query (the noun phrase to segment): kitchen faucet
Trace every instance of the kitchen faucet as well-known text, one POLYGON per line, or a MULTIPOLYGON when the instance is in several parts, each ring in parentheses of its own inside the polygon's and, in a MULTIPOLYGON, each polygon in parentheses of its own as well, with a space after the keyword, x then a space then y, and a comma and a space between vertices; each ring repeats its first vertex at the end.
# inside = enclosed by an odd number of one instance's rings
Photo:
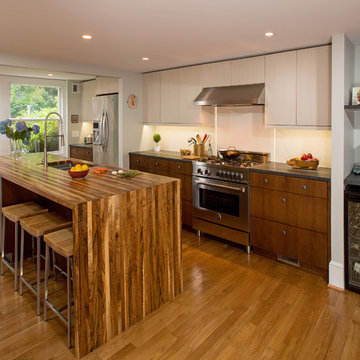
POLYGON ((44 134, 44 152, 43 167, 46 168, 48 167, 47 154, 47 145, 46 147, 47 139, 49 137, 57 137, 61 138, 61 146, 64 146, 64 134, 63 134, 52 136, 47 136, 47 124, 48 118, 52 115, 56 115, 59 117, 61 125, 62 123, 63 125, 63 120, 61 116, 58 112, 52 112, 48 113, 45 119, 44 134))

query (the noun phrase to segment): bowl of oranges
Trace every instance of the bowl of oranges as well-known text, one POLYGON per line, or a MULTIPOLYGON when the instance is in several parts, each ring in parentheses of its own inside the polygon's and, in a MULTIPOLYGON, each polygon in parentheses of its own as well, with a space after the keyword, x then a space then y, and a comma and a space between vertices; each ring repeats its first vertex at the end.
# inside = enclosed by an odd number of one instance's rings
POLYGON ((88 165, 84 164, 83 165, 79 164, 74 165, 76 166, 71 167, 71 168, 68 172, 69 175, 73 178, 81 179, 86 177, 89 171, 88 165))

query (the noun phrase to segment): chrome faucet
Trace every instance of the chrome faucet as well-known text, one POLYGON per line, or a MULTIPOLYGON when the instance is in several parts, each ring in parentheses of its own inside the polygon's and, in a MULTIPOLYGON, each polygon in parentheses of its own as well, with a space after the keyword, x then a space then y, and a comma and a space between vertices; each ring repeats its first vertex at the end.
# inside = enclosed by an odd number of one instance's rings
POLYGON ((45 119, 44 132, 44 152, 43 167, 46 168, 48 167, 47 155, 47 145, 46 147, 47 139, 49 137, 57 137, 61 138, 61 146, 63 146, 65 145, 64 140, 64 134, 57 135, 55 136, 47 136, 47 122, 50 116, 52 115, 56 115, 58 116, 60 120, 60 124, 63 124, 63 120, 61 116, 58 112, 52 112, 48 113, 45 119))

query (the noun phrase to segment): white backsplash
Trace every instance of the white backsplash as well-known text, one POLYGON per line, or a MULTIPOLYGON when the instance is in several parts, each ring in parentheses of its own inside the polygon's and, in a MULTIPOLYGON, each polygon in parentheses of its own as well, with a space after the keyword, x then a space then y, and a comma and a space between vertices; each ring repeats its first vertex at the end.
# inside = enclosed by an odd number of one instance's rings
POLYGON ((289 159, 300 155, 304 153, 310 153, 320 161, 319 166, 324 167, 331 167, 331 130, 295 130, 281 129, 283 130, 276 129, 275 134, 274 155, 277 162, 285 162, 289 159))
MULTIPOLYGON (((179 126, 158 126, 144 125, 141 143, 141 150, 146 150, 153 149, 154 145, 152 138, 155 133, 159 133, 161 136, 161 140, 159 144, 162 150, 175 151, 180 151, 181 148, 188 148, 188 143, 187 140, 191 137, 195 137, 197 133, 202 137, 206 134, 211 135, 210 141, 214 140, 214 135, 215 131, 214 127, 201 127, 179 126)), ((189 147, 192 151, 192 146, 189 147)))
POLYGON ((273 153, 274 135, 274 129, 265 129, 264 124, 264 112, 263 107, 230 107, 228 108, 218 108, 218 119, 217 123, 218 143, 218 148, 226 148, 231 145, 240 150, 267 152, 273 153))
MULTIPOLYGON (((269 152, 271 161, 281 162, 285 163, 288 159, 310 152, 320 160, 320 166, 325 167, 331 167, 331 130, 281 129, 264 128, 264 111, 263 107, 249 107, 227 108, 218 108, 217 132, 218 142, 218 148, 225 148, 232 145, 241 150, 269 152)), ((152 140, 153 134, 159 133, 162 138, 160 145, 162 150, 179 151, 180 148, 187 147, 187 142, 188 138, 193 137, 198 133, 202 136, 206 133, 211 135, 211 141, 214 146, 215 140, 215 127, 164 126, 158 126, 144 125, 143 130, 140 150, 146 150, 153 149, 154 144, 152 140)))

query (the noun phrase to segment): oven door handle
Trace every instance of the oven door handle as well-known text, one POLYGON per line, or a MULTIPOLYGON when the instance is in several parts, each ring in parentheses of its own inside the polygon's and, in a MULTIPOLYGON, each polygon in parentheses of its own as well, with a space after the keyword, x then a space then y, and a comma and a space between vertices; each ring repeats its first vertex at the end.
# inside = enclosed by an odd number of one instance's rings
POLYGON ((246 192, 246 190, 245 186, 240 188, 234 187, 229 186, 220 184, 210 183, 199 181, 197 181, 196 179, 195 184, 199 185, 203 185, 215 187, 231 190, 241 192, 246 192))

